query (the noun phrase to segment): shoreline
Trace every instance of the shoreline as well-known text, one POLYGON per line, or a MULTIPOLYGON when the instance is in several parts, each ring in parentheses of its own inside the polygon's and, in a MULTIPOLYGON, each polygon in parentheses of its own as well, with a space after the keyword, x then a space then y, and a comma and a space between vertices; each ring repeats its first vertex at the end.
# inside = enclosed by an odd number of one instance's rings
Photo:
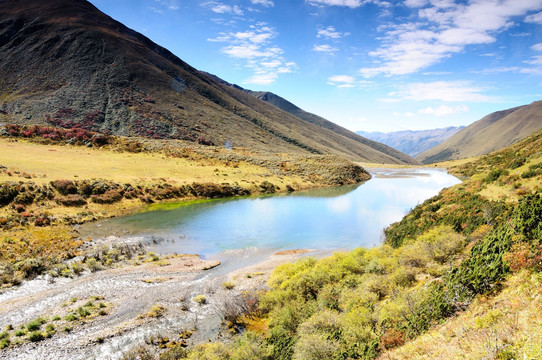
POLYGON ((71 332, 61 332, 60 328, 67 322, 61 319, 55 326, 59 330, 52 337, 36 343, 27 341, 0 351, 0 358, 18 359, 52 358, 61 359, 120 358, 123 352, 154 334, 175 340, 183 330, 194 332, 186 342, 191 345, 228 336, 227 331, 221 328, 222 316, 219 311, 242 298, 243 293, 263 290, 272 270, 279 265, 296 260, 307 255, 318 255, 317 251, 303 250, 271 252, 246 265, 237 260, 244 257, 254 258, 254 252, 250 249, 220 254, 223 259, 225 255, 227 260, 219 264, 214 259, 204 260, 196 255, 179 255, 168 259, 169 265, 147 263, 137 266, 127 265, 95 272, 87 272, 73 279, 57 278, 53 283, 48 276, 41 276, 0 294, 0 322, 18 328, 36 318, 63 314, 67 303, 76 299, 81 302, 93 297, 100 297, 108 304, 109 314, 74 324, 71 332), (157 305, 164 306, 165 313, 155 318, 145 315, 152 307, 157 305), (202 294, 206 299, 205 304, 198 304, 194 299, 202 294), (225 289, 224 283, 233 283, 232 289, 225 289))

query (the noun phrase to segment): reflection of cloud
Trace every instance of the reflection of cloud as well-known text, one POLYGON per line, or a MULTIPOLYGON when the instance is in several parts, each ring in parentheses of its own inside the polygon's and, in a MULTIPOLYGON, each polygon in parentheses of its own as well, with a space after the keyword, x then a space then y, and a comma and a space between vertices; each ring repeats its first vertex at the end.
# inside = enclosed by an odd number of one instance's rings
POLYGON ((334 198, 327 201, 327 208, 336 213, 343 213, 349 211, 352 206, 352 202, 351 198, 343 196, 343 197, 334 198))

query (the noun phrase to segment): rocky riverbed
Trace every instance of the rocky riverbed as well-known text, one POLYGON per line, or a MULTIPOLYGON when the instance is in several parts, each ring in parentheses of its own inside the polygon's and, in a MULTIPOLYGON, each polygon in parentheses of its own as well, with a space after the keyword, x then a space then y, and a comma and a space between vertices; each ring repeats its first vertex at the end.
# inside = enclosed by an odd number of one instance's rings
POLYGON ((120 359, 125 351, 141 343, 181 343, 188 346, 229 335, 221 323, 229 314, 243 308, 246 297, 263 288, 272 269, 282 263, 293 261, 308 252, 302 250, 277 253, 267 250, 246 249, 219 254, 216 258, 203 259, 196 255, 176 255, 163 260, 135 266, 131 265, 95 272, 87 272, 75 278, 51 278, 47 276, 37 278, 0 294, 0 326, 8 331, 11 345, 0 350, 0 359, 120 359), (44 334, 44 339, 29 340, 32 332, 28 325, 40 318, 43 323, 37 332, 44 334))

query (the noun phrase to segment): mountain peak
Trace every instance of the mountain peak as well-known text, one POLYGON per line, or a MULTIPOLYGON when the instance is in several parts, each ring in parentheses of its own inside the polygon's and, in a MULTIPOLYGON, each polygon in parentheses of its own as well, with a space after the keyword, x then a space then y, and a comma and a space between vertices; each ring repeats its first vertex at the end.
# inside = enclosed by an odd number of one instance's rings
POLYGON ((220 145, 228 141, 234 145, 261 151, 281 152, 293 154, 333 154, 360 161, 398 163, 416 163, 413 159, 398 153, 386 153, 377 147, 364 144, 361 140, 316 123, 307 122, 268 103, 255 98, 236 85, 232 85, 217 77, 197 70, 164 48, 99 11, 96 7, 84 0, 0 0, 0 67, 2 75, 0 106, 0 121, 22 124, 52 125, 67 128, 77 128, 126 136, 179 139, 207 145, 211 144, 220 145))

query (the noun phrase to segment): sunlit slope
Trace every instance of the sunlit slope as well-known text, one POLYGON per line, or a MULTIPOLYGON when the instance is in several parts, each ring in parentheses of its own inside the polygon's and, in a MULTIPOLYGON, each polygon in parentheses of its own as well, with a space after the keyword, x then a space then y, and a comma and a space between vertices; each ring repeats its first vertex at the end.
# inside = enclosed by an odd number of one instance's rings
POLYGON ((465 179, 463 183, 447 189, 416 207, 400 221, 385 229, 386 243, 380 247, 335 254, 331 257, 322 259, 304 259, 293 264, 282 265, 275 270, 268 284, 271 290, 261 297, 259 311, 251 315, 268 326, 263 334, 247 332, 237 342, 204 344, 191 351, 188 359, 207 358, 220 352, 222 359, 237 359, 236 355, 250 352, 266 359, 453 359, 476 358, 511 359, 538 359, 541 355, 540 290, 542 262, 542 131, 504 149, 458 165, 451 170, 465 179))
POLYGON ((439 145, 417 156, 416 159, 424 163, 432 163, 469 157, 483 155, 510 145, 542 128, 542 101, 538 101, 528 105, 505 110, 493 113, 487 116, 465 128, 439 145))

